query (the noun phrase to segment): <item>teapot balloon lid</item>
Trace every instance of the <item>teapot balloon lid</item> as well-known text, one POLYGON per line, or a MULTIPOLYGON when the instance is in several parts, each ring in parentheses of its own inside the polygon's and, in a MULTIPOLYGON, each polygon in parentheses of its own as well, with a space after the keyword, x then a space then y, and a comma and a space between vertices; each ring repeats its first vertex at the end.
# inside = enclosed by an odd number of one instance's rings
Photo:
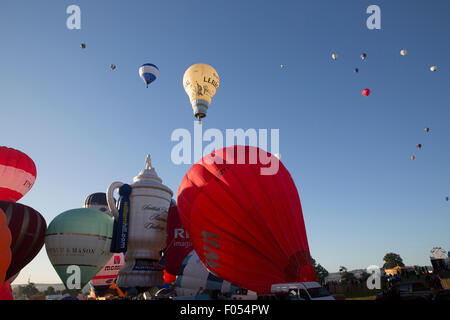
POLYGON ((150 154, 146 156, 146 165, 145 169, 141 170, 139 174, 133 179, 132 187, 153 187, 166 190, 171 194, 174 194, 168 187, 162 184, 162 179, 158 175, 153 167, 152 167, 150 154))

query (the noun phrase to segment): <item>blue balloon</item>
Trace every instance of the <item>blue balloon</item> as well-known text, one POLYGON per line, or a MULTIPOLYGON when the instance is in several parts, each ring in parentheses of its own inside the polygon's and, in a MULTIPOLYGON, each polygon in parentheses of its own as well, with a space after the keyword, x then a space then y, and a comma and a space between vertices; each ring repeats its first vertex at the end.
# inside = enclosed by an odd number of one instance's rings
POLYGON ((148 64, 143 64, 139 69, 139 74, 146 84, 148 89, 148 85, 155 81, 159 74, 159 70, 157 66, 153 64, 147 63, 148 64))

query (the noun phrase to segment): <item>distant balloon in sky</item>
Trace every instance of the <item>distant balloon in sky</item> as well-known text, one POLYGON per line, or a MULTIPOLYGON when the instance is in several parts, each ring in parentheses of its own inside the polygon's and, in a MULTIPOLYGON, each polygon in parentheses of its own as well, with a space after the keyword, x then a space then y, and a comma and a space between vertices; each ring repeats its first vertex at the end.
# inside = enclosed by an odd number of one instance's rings
POLYGON ((280 67, 282 69, 286 66, 283 64, 281 64, 280 67))
POLYGON ((214 95, 215 95, 220 83, 219 77, 215 69, 211 65, 200 63, 190 66, 185 72, 183 78, 183 86, 190 100, 193 109, 194 115, 199 121, 206 116, 209 106, 214 95))
POLYGON ((338 56, 336 53, 332 53, 332 55, 331 55, 333 60, 337 60, 338 56))
POLYGON ((82 48, 80 49, 85 49, 86 48, 86 44, 85 43, 81 43, 80 47, 82 48))
POLYGON ((415 160, 415 156, 411 156, 411 160, 415 160))
POLYGON ((310 254, 299 195, 294 181, 282 162, 272 155, 259 148, 247 146, 231 146, 213 152, 194 164, 183 179, 178 191, 177 205, 183 226, 188 232, 194 248, 200 259, 212 274, 243 288, 258 292, 269 292, 272 284, 284 282, 298 282, 317 281, 310 254), (261 174, 261 169, 266 168, 275 161, 278 166, 278 171, 271 175, 261 174), (236 156, 247 161, 235 160, 236 156), (249 160, 251 156, 255 161, 249 160))
POLYGON ((434 72, 437 70, 437 66, 431 66, 430 69, 433 73, 434 72))
POLYGON ((41 249, 44 243, 45 232, 47 227, 44 217, 38 212, 32 208, 21 204, 4 201, 0 201, 0 208, 6 215, 8 223, 8 227, 11 232, 12 240, 11 244, 12 258, 11 263, 8 269, 6 277, 10 279, 35 258, 41 249))
POLYGON ((37 174, 36 167, 32 159, 24 153, 18 150, 0 146, 0 200, 14 202, 16 202, 22 198, 33 187, 37 174))
POLYGON ((0 287, 2 286, 4 279, 5 281, 7 271, 10 265, 12 255, 10 247, 11 243, 11 234, 9 229, 7 225, 7 220, 5 215, 2 209, 0 209, 0 287))
POLYGON ((156 80, 159 74, 159 70, 157 66, 153 64, 147 63, 148 64, 143 64, 139 69, 139 74, 140 76, 146 84, 148 89, 149 84, 156 80))
POLYGON ((88 208, 83 208, 66 211, 55 217, 48 227, 45 239, 45 245, 48 257, 62 281, 67 288, 67 279, 76 271, 77 266, 80 272, 80 289, 84 287, 105 265, 112 256, 110 249, 113 230, 113 219, 107 215, 99 211, 88 208))
POLYGON ((446 199, 444 200, 449 201, 449 197, 448 196, 444 198, 446 199))
POLYGON ((417 144, 417 148, 420 149, 422 148, 422 145, 421 144, 417 144))
POLYGON ((115 64, 111 64, 110 66, 111 70, 115 70, 116 69, 116 65, 115 64))
POLYGON ((366 60, 367 56, 366 53, 362 53, 361 55, 361 59, 364 60, 366 60))
POLYGON ((403 49, 400 51, 400 53, 403 57, 404 56, 407 54, 407 50, 403 49))
POLYGON ((359 71, 358 67, 357 69, 356 67, 354 70, 355 73, 358 73, 359 71))
POLYGON ((370 89, 366 88, 367 89, 362 90, 362 94, 367 97, 369 96, 371 92, 370 89))
POLYGON ((427 134, 430 130, 430 127, 429 129, 428 127, 424 129, 426 133, 427 131, 427 134))

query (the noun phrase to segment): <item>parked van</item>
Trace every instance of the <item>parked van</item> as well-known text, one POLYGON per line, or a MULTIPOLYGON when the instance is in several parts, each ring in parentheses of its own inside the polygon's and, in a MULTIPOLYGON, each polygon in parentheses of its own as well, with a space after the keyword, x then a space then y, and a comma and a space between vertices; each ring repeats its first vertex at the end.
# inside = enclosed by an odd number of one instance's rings
POLYGON ((300 300, 335 300, 325 288, 316 282, 297 282, 293 283, 287 283, 273 284, 271 287, 271 293, 284 293, 296 298, 300 300))

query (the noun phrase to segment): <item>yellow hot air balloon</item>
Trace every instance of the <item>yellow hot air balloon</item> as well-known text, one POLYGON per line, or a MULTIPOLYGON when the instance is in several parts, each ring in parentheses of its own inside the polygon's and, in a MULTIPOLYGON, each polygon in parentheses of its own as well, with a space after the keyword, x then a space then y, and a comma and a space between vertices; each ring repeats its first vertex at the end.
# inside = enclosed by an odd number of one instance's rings
POLYGON ((219 87, 219 77, 215 69, 209 65, 201 63, 195 64, 189 67, 186 71, 183 78, 183 86, 190 99, 195 117, 200 120, 205 117, 209 106, 214 95, 219 87))

